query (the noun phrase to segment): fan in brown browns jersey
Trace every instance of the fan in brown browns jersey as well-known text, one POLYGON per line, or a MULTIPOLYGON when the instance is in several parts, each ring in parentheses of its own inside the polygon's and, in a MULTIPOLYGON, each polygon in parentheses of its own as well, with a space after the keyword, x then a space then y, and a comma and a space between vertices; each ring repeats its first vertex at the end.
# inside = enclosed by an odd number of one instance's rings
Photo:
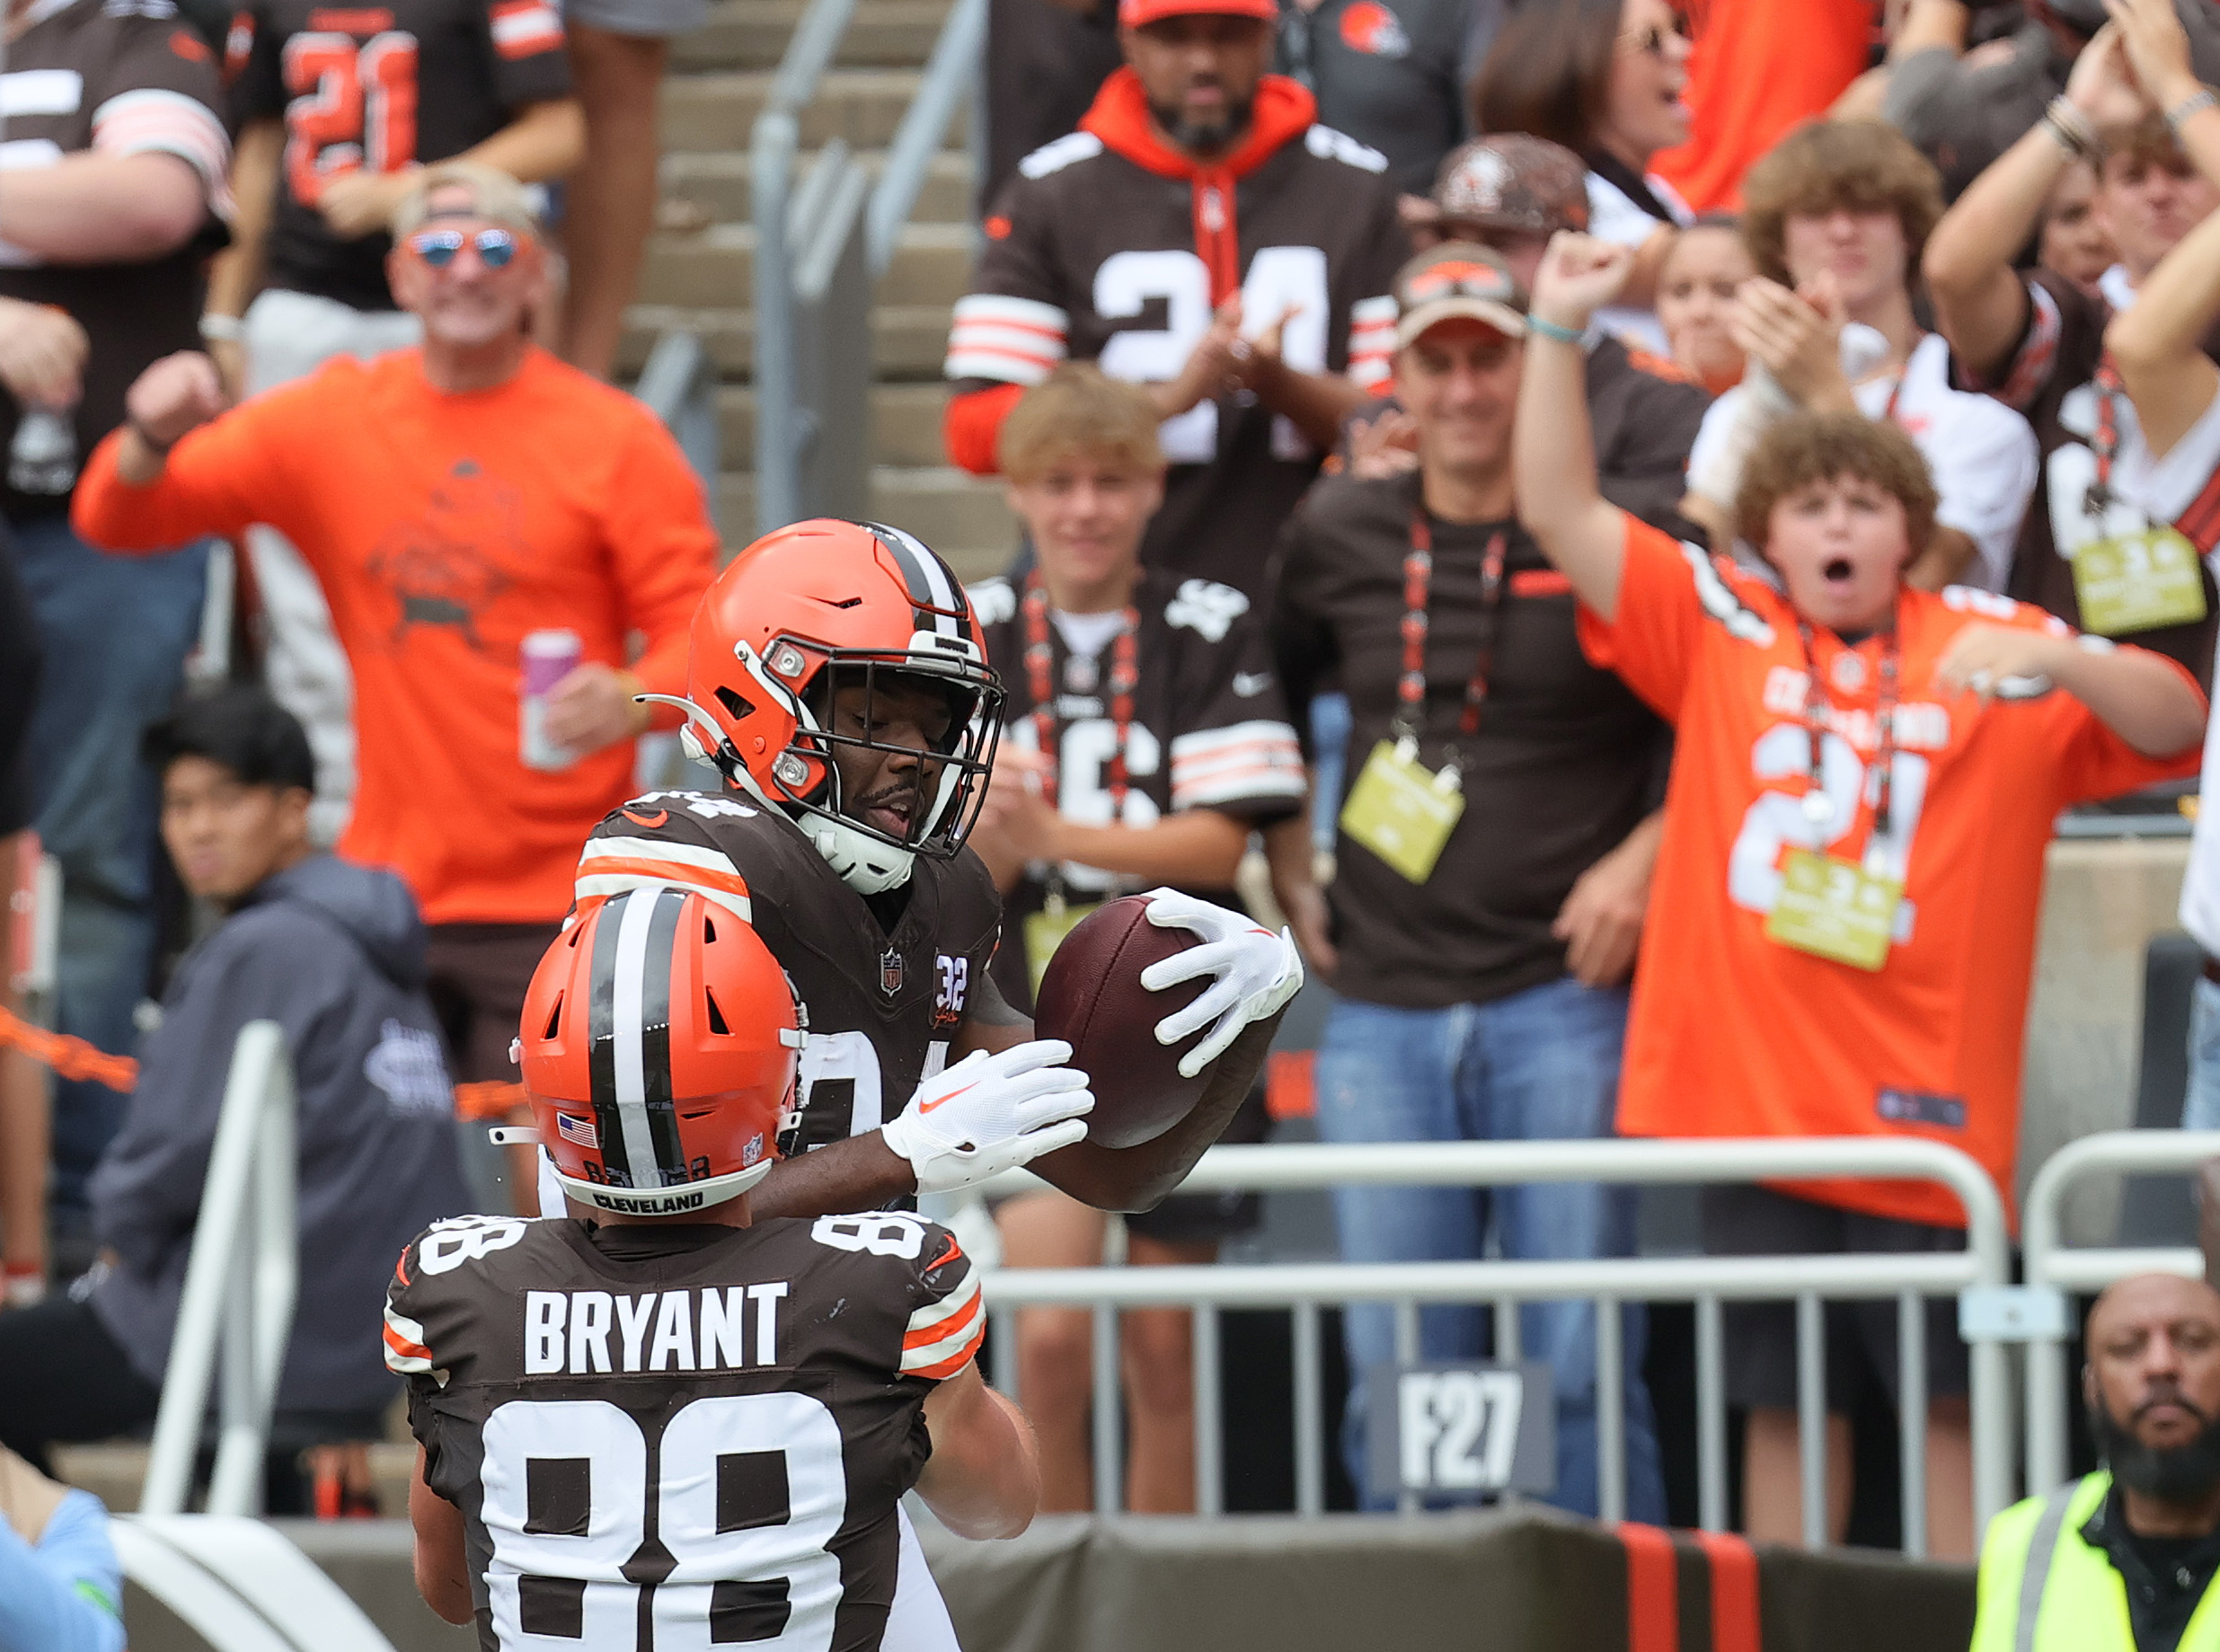
POLYGON ((1160 411, 1168 472, 1164 502, 1148 526, 1141 555, 1147 567, 1233 586, 1261 604, 1275 537, 1337 439, 1341 419, 1365 406, 1387 374, 1395 309, 1389 284, 1408 252, 1384 156, 1316 120, 1316 99, 1296 80, 1267 72, 1280 8, 1271 0, 1119 0, 1119 42, 1127 65, 1108 79, 1076 130, 1027 155, 987 216, 968 293, 956 304, 943 371, 953 384, 942 431, 951 461, 981 475, 995 472, 997 430, 1022 394, 1065 359, 1096 362, 1110 375, 1146 385, 1160 411))
POLYGON ((435 1224, 403 1252, 387 1297, 387 1363, 408 1380, 410 1425, 421 1448, 411 1497, 419 1589, 447 1621, 474 1624, 484 1652, 570 1644, 594 1650, 741 1643, 865 1652, 955 1648, 898 1503, 911 1488, 960 1535, 1000 1538, 1023 1530, 1039 1500, 1031 1434, 1014 1405, 986 1390, 975 1363, 986 1315, 973 1264, 949 1232, 907 1213, 757 1220, 748 1195, 774 1168, 776 1135, 805 1038, 789 982, 755 931, 704 895, 663 886, 595 902, 543 958, 526 997, 520 1056, 535 1125, 564 1189, 594 1210, 592 1220, 462 1218, 435 1224))
POLYGON ((1223 1130, 1246 1091, 1302 971, 1291 941, 1216 906, 1180 904, 1177 923, 1203 936, 1157 978, 1163 986, 1211 976, 1193 1003, 1157 1025, 1166 1045, 1207 1029, 1184 1060, 1190 1074, 1211 1065, 1211 1082, 1189 1118, 1150 1143, 1117 1151, 1084 1140, 1085 1078, 1066 1067, 1068 1047, 1039 1039, 989 978, 1002 908, 987 870, 964 847, 992 762, 1003 698, 968 598, 942 560, 908 533, 881 526, 817 519, 776 531, 736 557, 703 599, 694 627, 685 739, 727 782, 715 793, 651 793, 608 817, 584 847, 577 888, 580 904, 650 885, 692 888, 751 924, 792 977, 810 1022, 791 1153, 756 1196, 759 1212, 809 1215, 882 1207, 918 1192, 951 1191, 1024 1163, 1075 1197, 1103 1209, 1145 1210, 1162 1199, 1223 1130))

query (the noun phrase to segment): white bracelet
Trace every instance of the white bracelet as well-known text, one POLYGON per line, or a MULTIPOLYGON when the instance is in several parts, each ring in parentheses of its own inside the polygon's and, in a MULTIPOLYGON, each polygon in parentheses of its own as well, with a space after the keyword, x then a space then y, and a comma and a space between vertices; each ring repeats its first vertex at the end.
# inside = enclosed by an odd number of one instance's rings
POLYGON ((2200 88, 2198 92, 2189 95, 2164 111, 2164 119, 2171 131, 2179 138, 2184 123, 2198 110, 2220 105, 2220 100, 2210 88, 2200 88))
POLYGON ((241 317, 216 313, 205 313, 199 317, 199 331, 203 340, 234 342, 243 340, 244 326, 241 317))

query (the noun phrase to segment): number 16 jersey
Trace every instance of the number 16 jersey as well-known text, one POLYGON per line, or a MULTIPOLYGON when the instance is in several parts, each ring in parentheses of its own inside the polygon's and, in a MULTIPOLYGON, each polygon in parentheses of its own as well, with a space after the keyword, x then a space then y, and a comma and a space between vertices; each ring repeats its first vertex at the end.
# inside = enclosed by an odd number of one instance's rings
POLYGON ((486 1652, 668 1652, 731 1644, 790 1652, 871 1652, 880 1648, 898 1577, 898 1506, 930 1455, 924 1399, 974 1357, 986 1319, 972 1264, 947 1230, 905 1213, 771 1220, 747 1229, 464 1217, 432 1227, 402 1254, 385 1311, 387 1364, 408 1379, 411 1427, 425 1452, 427 1485, 462 1509, 480 1645, 486 1652))

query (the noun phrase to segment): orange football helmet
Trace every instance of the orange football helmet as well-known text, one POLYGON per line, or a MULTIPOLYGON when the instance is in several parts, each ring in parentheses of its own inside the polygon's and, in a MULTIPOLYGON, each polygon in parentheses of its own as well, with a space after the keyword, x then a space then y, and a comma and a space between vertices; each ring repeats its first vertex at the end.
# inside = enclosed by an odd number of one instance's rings
POLYGON ((706 592, 694 621, 686 700, 673 701, 688 717, 682 738, 690 755, 718 768, 729 782, 793 817, 845 880, 865 895, 896 887, 908 877, 915 853, 944 858, 958 853, 978 811, 1000 728, 1003 691, 986 659, 982 636, 963 587, 938 556, 910 534, 886 526, 822 518, 780 528, 742 551, 706 592), (862 686, 868 729, 871 694, 890 674, 905 686, 928 685, 947 698, 947 732, 920 764, 921 803, 900 837, 852 814, 833 755, 837 746, 895 752, 903 748, 831 728, 834 687, 862 686))
POLYGON ((544 955, 529 986, 522 1015, 521 1066, 538 1135, 566 1194, 581 1204, 636 1214, 677 1215, 703 1208, 746 1191, 770 1171, 783 1115, 792 1106, 803 1035, 791 984, 753 928, 698 894, 651 887, 589 904, 544 955))

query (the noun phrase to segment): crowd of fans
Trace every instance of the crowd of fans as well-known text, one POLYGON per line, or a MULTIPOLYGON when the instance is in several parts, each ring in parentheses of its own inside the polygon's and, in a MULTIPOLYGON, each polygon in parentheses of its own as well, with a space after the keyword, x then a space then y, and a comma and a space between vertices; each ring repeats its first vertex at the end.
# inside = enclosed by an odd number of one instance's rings
MULTIPOLYGON (((996 119, 1042 145, 995 146, 980 258, 950 337, 947 451, 961 466, 1006 475, 1031 546, 982 605, 1043 605, 1065 692, 998 785, 981 836, 1006 827, 1056 903, 1142 875, 1076 824, 1125 818, 1101 798, 1105 757, 1134 749, 1105 693, 1118 636, 1146 637, 1172 577, 1264 622, 1277 676, 1244 714, 1286 718, 1305 745, 1310 825, 1242 802, 1172 801, 1262 832, 1277 900, 1332 997, 1314 1072, 1319 1135, 1345 1142, 1606 1135, 1922 1134, 1965 1146, 2009 1188, 2044 844, 2059 808, 2194 775, 2214 640, 2206 331, 2217 312, 2195 230, 2212 208, 2216 12, 2202 0, 1990 6, 1633 0, 1435 8, 1175 0, 1071 9, 1001 0, 988 52, 996 119), (1100 395, 1096 372, 1144 387, 1163 422, 1155 460, 1112 417, 1044 453, 1050 408, 1100 395), (1074 584, 1074 519, 1140 549, 1122 580, 1074 584), (1464 89, 1455 121, 1433 122, 1451 62, 1464 89), (1039 40, 1089 39, 1051 72, 1039 40)), ((1577 1188, 1338 1191, 1340 1251, 1356 1260, 1623 1255, 1633 1226, 1622 1195, 1577 1188)), ((1950 1202, 1878 1183, 1707 1197, 1703 1241, 1722 1254, 1955 1248, 1950 1202)), ((1753 1534, 1792 1541, 1800 1528, 1792 1316, 1759 1307, 1729 1316, 1732 1400, 1747 1412, 1744 1518, 1753 1534)), ((1559 1503, 1596 1507, 1594 1313, 1571 1305, 1525 1309, 1520 1344, 1554 1374, 1559 1503)), ((1940 1553, 1973 1551, 1963 1347, 1940 1303, 1928 1334, 1930 1541, 1940 1553)), ((1020 1388, 1045 1432, 1079 1439, 1084 1325, 1031 1313, 1020 1388)), ((1832 1313, 1829 1410, 1897 1380, 1896 1316, 1832 1313)), ((1638 1312, 1624 1321, 1628 1507, 1654 1518, 1663 1498, 1638 1312)), ((1361 1416, 1366 1377, 1398 1352, 1386 1309, 1348 1311, 1349 1467, 1370 1498, 1361 1416)), ((1032 1261, 1093 1259, 1101 1241, 1075 1225, 1051 1252, 1021 1201, 1001 1210, 1006 1243, 1032 1261)), ((1489 1344, 1482 1314, 1425 1309, 1420 1356, 1470 1356, 1489 1344)), ((2184 918, 2215 933, 2211 827, 2200 823, 2184 918)), ((1828 1434, 1834 1531, 1851 1494, 1845 1423, 1828 1434)), ((1128 1340, 1134 1403, 1154 1387, 1128 1340)))
MULTIPOLYGON (((2044 847, 2059 807, 2196 775, 2220 596, 2204 561, 2220 537, 2220 10, 2208 0, 994 0, 979 260, 948 340, 948 456, 1004 482, 1025 542, 1007 576, 974 587, 1009 726, 974 842, 1007 903, 997 984, 1022 1009, 1060 937, 1105 894, 1165 884, 1224 901, 1250 842, 1331 1003, 1316 1068, 1317 1129, 1329 1142, 1914 1132, 1963 1145, 2009 1188, 2044 847)), ((343 14, 258 0, 208 32, 167 0, 13 0, 0 189, 0 851, 22 879, 32 839, 62 867, 56 1028, 141 1065, 135 1095, 0 1054, 0 1441, 27 1458, 150 1417, 231 1036, 247 1019, 279 1020, 302 1072, 305 1228, 335 1224, 308 1286, 287 1392, 347 1439, 388 1392, 362 1290, 407 1233, 464 1204, 446 1100, 452 1081, 505 1082, 526 980, 569 905, 579 844, 630 790, 646 693, 678 692, 690 617, 718 558, 702 487, 651 416, 605 383, 653 212, 655 82, 696 4, 425 0, 343 14), (181 698, 217 534, 259 596, 260 686, 181 698), (179 965, 163 917, 183 890, 205 932, 179 965)), ((1340 1189, 1334 1214, 1349 1259, 1614 1257, 1634 1242, 1625 1191, 1562 1185, 1500 1191, 1340 1189)), ((1954 1248, 1956 1211, 1892 1184, 1835 1183, 1707 1200, 1705 1243, 1728 1253, 1954 1248)), ((1735 1401, 1748 1409, 1747 1527, 1784 1540, 1800 1529, 1792 1317, 1757 1307, 1729 1316, 1735 1401)), ((1161 1310, 1125 1316, 1134 1508, 1175 1510, 1192 1498, 1189 1326, 1161 1310)), ((1049 1506, 1088 1506, 1089 1315, 1025 1312, 1013 1381, 1039 1426, 1049 1506)), ((1574 1303, 1524 1310, 1522 1349, 1553 1373, 1559 1503, 1598 1507, 1596 1312, 1574 1303)), ((1939 1303, 1927 1339, 1933 1545, 1972 1552, 1962 1344, 1939 1303)), ((1257 1218, 1243 1202, 1190 1198, 1122 1224, 1128 1263, 1201 1262, 1257 1218)), ((1101 1214, 1041 1194, 995 1210, 1011 1261, 1074 1266, 1103 1254, 1101 1214)), ((1629 1510, 1666 1513, 1640 1309, 1623 1311, 1629 1510)), ((1897 1379, 1894 1307, 1834 1324, 1834 1395, 1897 1379)), ((1349 1312, 1349 1466, 1365 1488, 1365 1383, 1398 1349, 1386 1308, 1349 1312)), ((2220 962, 2198 986, 2189 1115, 2220 1125, 2220 962)), ((2183 920, 2220 959, 2220 821, 2199 817, 2183 920)), ((1485 1353, 1486 1315, 1438 1306, 1420 1318, 1425 1358, 1485 1353)))

